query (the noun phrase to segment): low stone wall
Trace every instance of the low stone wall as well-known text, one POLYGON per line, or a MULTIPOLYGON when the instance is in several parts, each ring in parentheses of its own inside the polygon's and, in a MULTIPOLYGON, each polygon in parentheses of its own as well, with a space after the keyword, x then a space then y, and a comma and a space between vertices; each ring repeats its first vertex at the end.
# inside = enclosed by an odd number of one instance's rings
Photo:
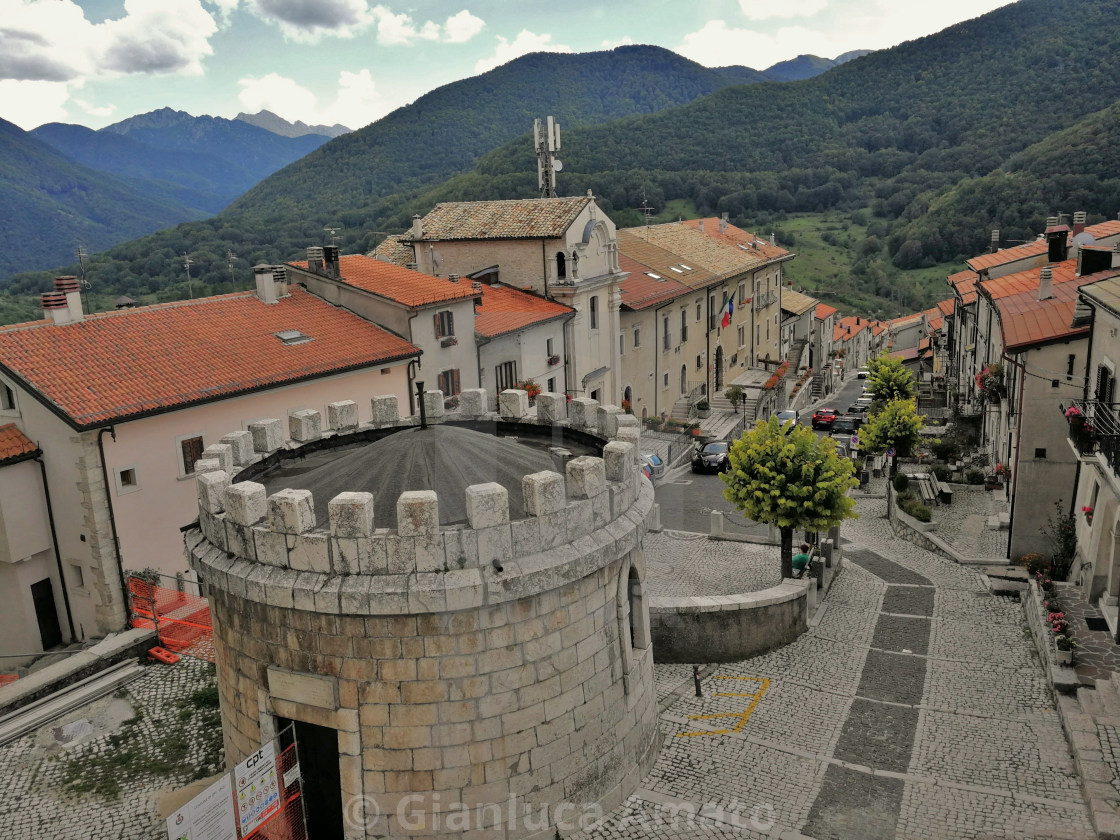
POLYGON ((815 590, 815 580, 786 580, 777 586, 757 592, 729 596, 669 598, 652 598, 650 608, 650 626, 655 661, 661 663, 690 663, 735 661, 762 653, 792 642, 806 630, 810 609, 810 589, 815 590))

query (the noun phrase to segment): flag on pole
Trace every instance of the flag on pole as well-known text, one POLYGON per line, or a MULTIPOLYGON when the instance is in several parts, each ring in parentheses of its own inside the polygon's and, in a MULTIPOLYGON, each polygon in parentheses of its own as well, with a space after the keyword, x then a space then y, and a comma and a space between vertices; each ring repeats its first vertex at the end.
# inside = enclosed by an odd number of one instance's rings
POLYGON ((731 320, 731 316, 733 312, 733 299, 729 297, 721 322, 721 327, 725 329, 729 326, 731 320))

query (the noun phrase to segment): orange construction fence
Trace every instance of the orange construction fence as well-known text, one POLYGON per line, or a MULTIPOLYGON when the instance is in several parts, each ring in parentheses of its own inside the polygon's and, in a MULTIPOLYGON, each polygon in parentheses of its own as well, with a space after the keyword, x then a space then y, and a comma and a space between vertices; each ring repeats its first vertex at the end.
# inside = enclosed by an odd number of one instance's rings
POLYGON ((208 601, 204 598, 154 584, 142 578, 130 576, 128 583, 131 608, 131 623, 133 627, 157 629, 161 646, 188 656, 214 661, 211 616, 208 601))
MULTIPOLYGON (((299 778, 293 778, 290 784, 283 786, 280 809, 268 818, 264 824, 246 836, 243 840, 307 840, 301 795, 302 787, 299 778)), ((282 779, 298 762, 295 744, 291 744, 278 755, 276 761, 278 774, 282 779)))

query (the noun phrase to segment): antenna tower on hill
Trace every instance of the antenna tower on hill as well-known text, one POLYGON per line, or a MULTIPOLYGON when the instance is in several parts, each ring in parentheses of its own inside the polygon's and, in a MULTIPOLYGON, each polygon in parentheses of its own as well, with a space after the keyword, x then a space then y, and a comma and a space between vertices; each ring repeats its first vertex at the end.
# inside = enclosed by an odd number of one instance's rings
POLYGON ((542 198, 552 198, 557 196, 556 189, 556 172, 562 171, 562 162, 553 156, 560 148, 560 129, 553 116, 547 116, 543 133, 541 121, 538 117, 534 122, 534 143, 538 159, 538 184, 542 198))

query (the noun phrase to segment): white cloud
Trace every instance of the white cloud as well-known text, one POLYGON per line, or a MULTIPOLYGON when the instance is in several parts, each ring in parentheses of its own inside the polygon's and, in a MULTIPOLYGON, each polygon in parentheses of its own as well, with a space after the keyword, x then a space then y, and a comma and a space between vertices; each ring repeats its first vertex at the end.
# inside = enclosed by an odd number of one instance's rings
POLYGON ((374 16, 366 0, 248 0, 250 9, 263 20, 278 26, 286 39, 301 43, 316 43, 326 36, 353 38, 374 22, 374 16))
POLYGON ((48 122, 70 122, 65 106, 70 94, 66 83, 41 81, 19 81, 11 79, 0 80, 0 117, 28 131, 48 122))
POLYGON ((512 42, 498 35, 498 43, 493 54, 489 57, 478 60, 474 68, 476 73, 482 73, 497 67, 523 55, 535 52, 547 52, 570 53, 574 51, 569 46, 550 43, 553 35, 545 33, 537 34, 523 29, 512 42))
POLYGON ((74 103, 86 113, 92 116, 100 118, 106 118, 110 117, 116 112, 117 108, 115 105, 97 106, 86 100, 74 98, 74 103))
POLYGON ((240 0, 203 0, 207 5, 216 9, 220 25, 224 28, 229 26, 233 12, 236 11, 240 4, 240 0))
POLYGON ((339 74, 337 90, 333 102, 321 104, 315 93, 290 78, 274 73, 261 77, 244 77, 237 82, 240 87, 238 99, 243 111, 253 114, 265 109, 291 122, 302 121, 309 124, 342 124, 352 128, 359 128, 382 116, 389 110, 383 99, 369 70, 363 69, 357 72, 343 71, 339 74))
POLYGON ((828 6, 828 0, 739 0, 739 5, 742 12, 749 20, 764 20, 774 18, 798 18, 811 17, 824 9, 828 6))
POLYGON ((268 110, 290 121, 300 119, 306 122, 313 122, 312 118, 317 109, 317 98, 314 93, 291 79, 274 73, 261 77, 245 77, 239 80, 238 84, 241 89, 237 97, 244 111, 251 114, 264 110, 268 110))
POLYGON ((815 31, 799 26, 783 27, 771 33, 732 27, 722 20, 711 20, 699 31, 687 35, 674 51, 708 67, 739 65, 761 70, 799 54, 813 54, 829 57, 857 46, 847 47, 835 52, 833 33, 815 31), (796 53, 791 53, 791 45, 795 45, 796 53))
POLYGON ((600 46, 604 49, 612 49, 620 46, 631 45, 635 43, 633 39, 627 35, 622 38, 617 40, 603 40, 600 46))
POLYGON ((465 10, 453 15, 442 25, 430 21, 417 25, 407 13, 396 14, 386 7, 378 5, 372 9, 372 14, 377 23, 377 42, 384 45, 404 45, 417 40, 440 41, 451 43, 463 43, 469 41, 485 27, 484 21, 465 10))
POLYGON ((485 26, 485 22, 465 9, 448 18, 444 26, 446 35, 445 40, 450 43, 464 43, 470 40, 480 33, 485 26))
POLYGON ((195 0, 125 0, 126 17, 96 25, 98 39, 94 47, 99 67, 122 73, 178 73, 202 75, 202 58, 214 54, 208 39, 217 32, 218 27, 212 16, 195 0))

